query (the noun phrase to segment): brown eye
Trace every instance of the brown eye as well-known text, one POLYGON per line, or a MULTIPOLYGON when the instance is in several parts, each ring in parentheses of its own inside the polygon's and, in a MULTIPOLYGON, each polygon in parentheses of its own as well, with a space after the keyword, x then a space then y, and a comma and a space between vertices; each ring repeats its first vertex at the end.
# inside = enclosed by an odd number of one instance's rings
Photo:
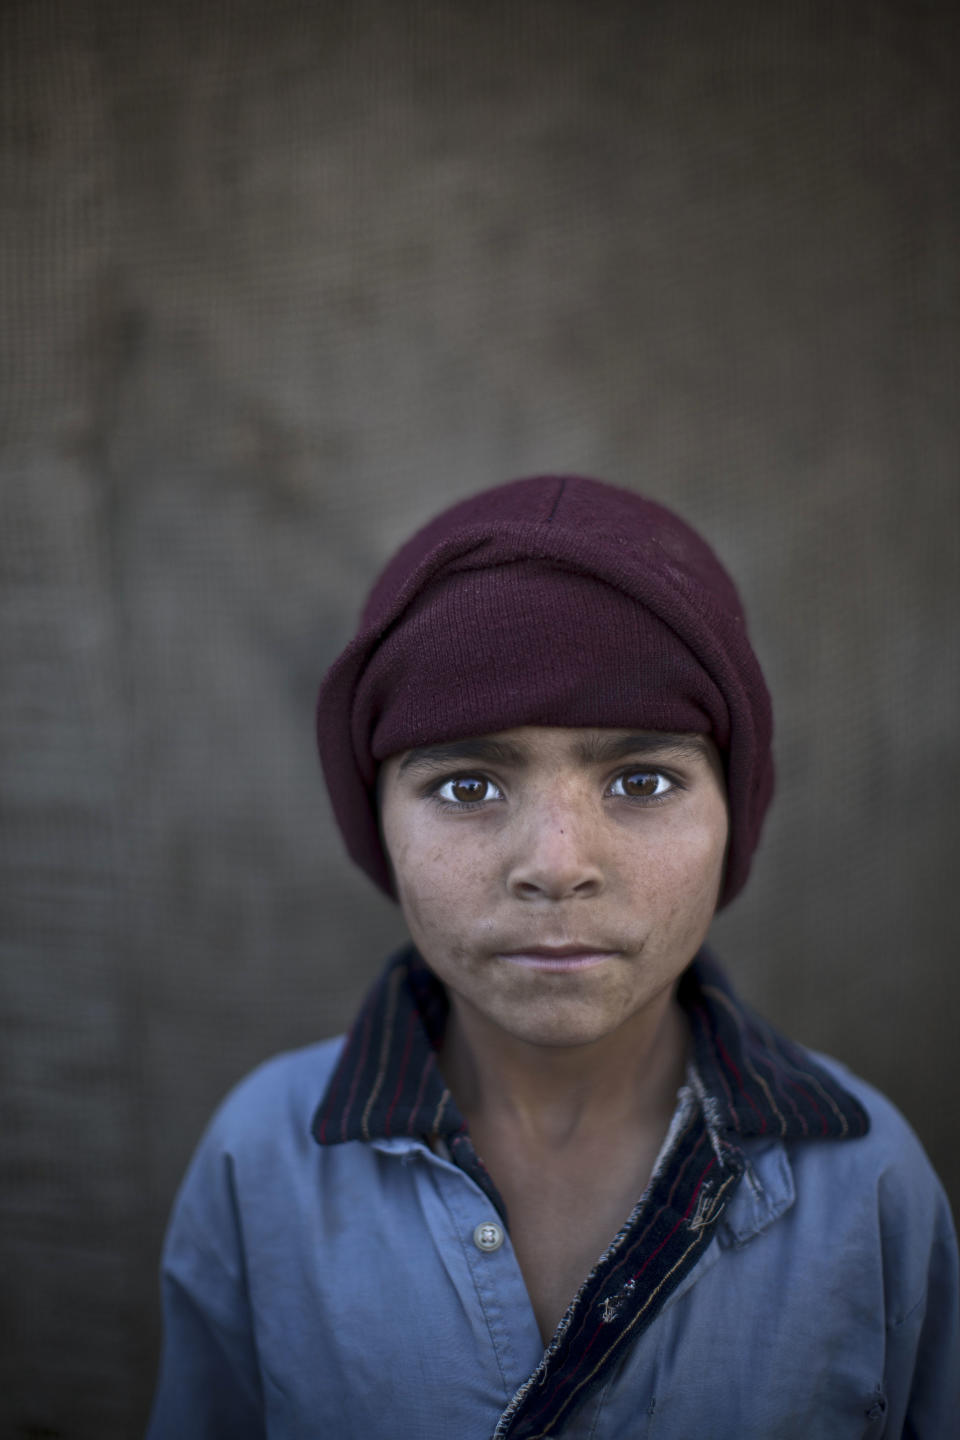
POLYGON ((467 777, 453 781, 450 787, 453 798, 461 802, 472 802, 484 799, 488 788, 486 780, 467 777))
POLYGON ((466 775, 445 781, 437 792, 438 796, 449 803, 463 805, 481 802, 501 797, 501 793, 492 782, 482 777, 466 775))
POLYGON ((612 793, 636 799, 645 799, 657 797, 666 793, 671 788, 671 782, 662 774, 657 772, 637 771, 627 773, 618 777, 611 787, 612 793))

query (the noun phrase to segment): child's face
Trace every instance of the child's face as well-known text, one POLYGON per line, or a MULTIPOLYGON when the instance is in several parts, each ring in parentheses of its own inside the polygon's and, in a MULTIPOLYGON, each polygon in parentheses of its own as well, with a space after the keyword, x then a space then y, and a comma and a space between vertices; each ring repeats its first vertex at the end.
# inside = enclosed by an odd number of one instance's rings
POLYGON ((407 752, 385 761, 381 778, 383 836, 394 868, 398 893, 413 942, 449 991, 454 1006, 465 1006, 501 1031, 538 1046, 568 1046, 599 1041, 634 1016, 666 1002, 673 983, 704 940, 720 891, 728 827, 723 776, 714 744, 703 736, 641 735, 622 730, 523 727, 492 736, 407 752))

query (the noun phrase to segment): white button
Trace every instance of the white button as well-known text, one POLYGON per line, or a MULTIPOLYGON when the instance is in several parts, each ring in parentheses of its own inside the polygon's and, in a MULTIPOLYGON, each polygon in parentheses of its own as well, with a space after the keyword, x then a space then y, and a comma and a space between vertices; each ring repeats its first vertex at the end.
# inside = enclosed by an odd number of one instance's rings
POLYGON ((497 1224, 492 1222, 486 1222, 478 1225, 473 1232, 473 1240, 478 1249, 484 1252, 493 1252, 500 1248, 505 1238, 503 1229, 497 1224))

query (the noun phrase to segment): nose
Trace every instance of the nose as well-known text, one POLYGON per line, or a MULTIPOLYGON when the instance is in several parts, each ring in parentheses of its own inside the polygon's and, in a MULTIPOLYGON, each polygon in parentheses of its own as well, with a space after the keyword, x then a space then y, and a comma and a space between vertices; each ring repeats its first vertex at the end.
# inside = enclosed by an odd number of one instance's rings
POLYGON ((605 884, 596 828, 576 806, 549 805, 535 808, 525 817, 526 823, 518 828, 517 843, 510 860, 507 883, 511 894, 521 900, 587 898, 601 893, 605 884))

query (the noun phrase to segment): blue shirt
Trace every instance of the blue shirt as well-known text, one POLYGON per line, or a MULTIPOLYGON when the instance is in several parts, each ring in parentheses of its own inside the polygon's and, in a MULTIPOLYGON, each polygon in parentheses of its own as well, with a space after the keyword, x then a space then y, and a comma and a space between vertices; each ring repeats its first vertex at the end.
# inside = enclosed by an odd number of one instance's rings
POLYGON ((960 1434, 960 1353, 956 1243, 946 1199, 916 1137, 887 1099, 834 1063, 791 1044, 740 1004, 719 969, 703 955, 684 973, 679 992, 694 1038, 688 1081, 650 1183, 544 1347, 510 1241, 508 1218, 435 1062, 447 1008, 443 988, 409 950, 392 961, 347 1037, 280 1056, 253 1073, 224 1101, 195 1154, 174 1208, 163 1256, 165 1341, 148 1440, 373 1440, 536 1440, 540 1437, 744 1440, 947 1440, 960 1434))

